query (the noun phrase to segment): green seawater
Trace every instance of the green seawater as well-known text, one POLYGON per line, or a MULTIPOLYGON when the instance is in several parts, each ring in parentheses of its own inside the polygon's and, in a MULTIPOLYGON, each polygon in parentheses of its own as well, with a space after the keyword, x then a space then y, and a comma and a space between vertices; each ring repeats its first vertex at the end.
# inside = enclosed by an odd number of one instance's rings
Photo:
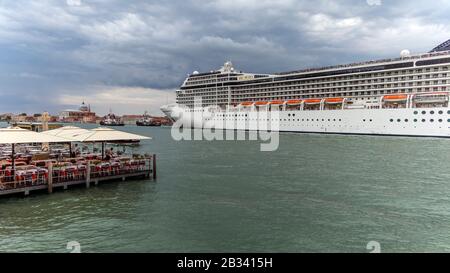
POLYGON ((279 150, 272 152, 261 152, 259 141, 173 141, 169 128, 158 128, 127 126, 118 129, 154 137, 149 141, 145 141, 134 152, 157 153, 157 181, 139 180, 106 183, 89 189, 81 187, 57 191, 53 194, 33 193, 27 198, 20 196, 0 198, 0 252, 70 252, 66 248, 68 241, 80 242, 82 252, 369 252, 366 248, 369 241, 380 242, 382 252, 450 252, 450 139, 293 134, 281 134, 279 150))

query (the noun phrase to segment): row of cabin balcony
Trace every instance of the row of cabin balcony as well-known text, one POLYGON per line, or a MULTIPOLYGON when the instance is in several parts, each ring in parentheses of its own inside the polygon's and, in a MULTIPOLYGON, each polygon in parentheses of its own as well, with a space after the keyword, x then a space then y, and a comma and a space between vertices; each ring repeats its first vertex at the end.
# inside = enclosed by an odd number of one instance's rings
MULTIPOLYGON (((332 85, 323 84, 309 85, 294 85, 278 88, 270 87, 272 88, 249 88, 242 90, 242 88, 234 88, 232 89, 234 93, 240 93, 244 94, 258 92, 272 92, 292 90, 317 89, 322 89, 327 87, 331 87, 333 89, 345 87, 356 87, 361 88, 364 86, 381 86, 379 85, 375 85, 367 83, 365 84, 360 84, 346 85, 342 84, 332 85)), ((447 84, 450 78, 446 77, 447 78, 440 78, 434 79, 432 84, 431 81, 413 80, 401 81, 395 82, 393 86, 419 86, 434 84, 434 85, 443 84, 447 84)), ((394 83, 392 82, 384 82, 386 87, 392 86, 392 85, 388 83, 394 83)))
POLYGON ((233 89, 263 88, 267 88, 268 85, 272 87, 280 86, 293 85, 302 85, 302 86, 310 84, 315 84, 319 83, 323 85, 324 84, 337 84, 342 83, 340 84, 350 83, 357 84, 362 82, 367 83, 368 81, 385 82, 393 82, 417 80, 422 80, 423 78, 428 79, 444 78, 448 79, 449 75, 446 73, 430 73, 428 74, 415 74, 408 77, 409 78, 403 77, 394 76, 386 77, 377 77, 370 80, 361 81, 360 79, 336 80, 325 80, 321 79, 313 80, 307 80, 303 81, 299 80, 291 80, 284 82, 280 82, 276 83, 274 82, 257 84, 253 85, 245 85, 233 87, 233 89), (413 76, 412 80, 410 77, 413 76))
MULTIPOLYGON (((369 78, 397 75, 404 75, 418 73, 423 73, 445 71, 449 70, 448 64, 444 64, 444 65, 431 68, 407 69, 399 69, 395 71, 381 72, 377 73, 369 72, 362 72, 357 75, 348 76, 332 77, 332 79, 339 78, 341 79, 358 78, 362 79, 369 78)), ((194 78, 190 79, 185 84, 191 86, 194 85, 199 85, 203 84, 223 82, 232 81, 236 81, 238 77, 222 78, 217 79, 215 74, 214 76, 209 76, 208 80, 198 80, 198 78, 194 78)))
POLYGON ((441 86, 443 87, 422 88, 418 89, 410 88, 405 88, 407 89, 402 88, 392 89, 364 91, 358 90, 360 91, 346 92, 328 92, 294 93, 289 94, 281 93, 274 93, 266 94, 268 93, 258 94, 254 96, 232 95, 233 98, 251 99, 264 98, 280 98, 290 97, 295 98, 301 96, 311 97, 318 96, 325 96, 323 95, 332 96, 348 96, 371 95, 377 95, 397 93, 429 92, 446 91, 450 89, 449 86, 441 86))
MULTIPOLYGON (((436 79, 440 77, 448 77, 448 73, 439 73, 439 69, 435 68, 436 72, 425 72, 429 74, 414 74, 407 77, 398 77, 399 73, 393 73, 393 76, 389 76, 366 77, 360 77, 363 75, 358 75, 342 77, 337 77, 327 78, 321 77, 317 79, 311 80, 300 80, 296 79, 288 80, 281 82, 258 83, 248 84, 243 83, 242 85, 238 86, 233 86, 233 89, 260 88, 267 88, 267 86, 275 87, 279 86, 294 85, 292 84, 300 85, 315 84, 319 83, 322 85, 328 83, 347 85, 350 84, 357 84, 362 82, 369 83, 373 81, 374 83, 381 82, 399 82, 409 80, 409 81, 413 80, 430 79, 436 79), (366 79, 365 81, 361 81, 360 79, 366 79)), ((210 87, 205 89, 212 91, 216 89, 224 90, 229 87, 210 87)), ((385 72, 383 73, 378 73, 375 75, 392 74, 389 72, 385 72)), ((449 71, 447 66, 442 69, 442 71, 449 71)), ((423 69, 418 69, 418 71, 423 71, 423 69)), ((193 91, 188 89, 187 91, 193 91)), ((428 71, 429 69, 425 69, 428 71)))
MULTIPOLYGON (((448 85, 446 80, 442 80, 441 82, 435 82, 432 84, 429 82, 425 82, 425 85, 420 82, 413 84, 408 85, 404 84, 398 85, 399 84, 389 85, 376 85, 358 86, 342 88, 329 88, 325 89, 321 88, 312 88, 306 90, 292 89, 288 92, 285 90, 275 90, 265 91, 261 90, 257 94, 254 90, 246 92, 240 91, 232 91, 232 96, 248 97, 256 94, 260 96, 271 96, 280 94, 294 94, 298 95, 302 94, 319 93, 327 92, 330 93, 346 92, 350 91, 354 92, 365 91, 371 91, 391 89, 402 89, 406 87, 410 90, 414 90, 419 91, 426 90, 424 91, 433 90, 446 89, 448 85)), ((196 92, 194 96, 201 96, 208 97, 206 96, 217 97, 227 97, 229 92, 220 94, 213 92, 196 92)), ((193 96, 194 95, 180 94, 177 96, 193 96)))
MULTIPOLYGON (((274 91, 283 90, 310 89, 322 89, 325 87, 350 87, 367 88, 361 86, 373 86, 370 81, 366 82, 358 81, 360 82, 347 82, 328 84, 302 85, 293 86, 295 85, 278 88, 254 88, 241 91, 235 91, 238 90, 242 90, 242 87, 233 87, 233 92, 246 93, 252 93, 256 91, 270 92, 274 91)), ((403 79, 394 79, 394 81, 389 80, 385 81, 384 79, 378 80, 374 80, 373 83, 399 83, 403 86, 416 86, 429 85, 432 83, 429 81, 422 82, 420 77, 412 80, 410 79, 407 80, 403 79)), ((222 90, 217 90, 214 88, 191 90, 187 90, 183 93, 190 94, 194 94, 213 92, 218 92, 227 93, 229 88, 225 88, 219 88, 222 90)), ((433 84, 437 85, 440 84, 446 84, 449 79, 447 74, 442 74, 440 78, 433 76, 433 84)), ((384 87, 392 87, 389 84, 384 87)), ((376 88, 380 88, 380 85, 377 85, 376 88)), ((394 87, 400 86, 395 84, 394 84, 394 87)), ((177 91, 177 93, 181 93, 181 91, 177 91)), ((431 77, 426 77, 427 79, 431 77)))
MULTIPOLYGON (((392 90, 394 89, 382 90, 363 91, 345 92, 338 93, 334 92, 322 92, 294 93, 293 92, 286 94, 272 93, 268 94, 264 93, 256 96, 249 96, 237 95, 233 94, 231 98, 244 100, 251 99, 266 99, 270 98, 277 99, 294 99, 300 97, 298 96, 308 97, 323 96, 327 97, 340 96, 359 96, 366 95, 368 96, 398 93, 411 93, 415 92, 419 93, 424 92, 430 92, 445 91, 449 90, 448 86, 444 86, 442 87, 425 88, 421 88, 413 89, 415 88, 402 89, 392 90)), ((216 100, 221 99, 225 100, 228 99, 228 96, 204 96, 203 99, 206 100, 216 100)), ((194 100, 194 96, 188 96, 184 97, 178 97, 178 99, 187 101, 194 100)))

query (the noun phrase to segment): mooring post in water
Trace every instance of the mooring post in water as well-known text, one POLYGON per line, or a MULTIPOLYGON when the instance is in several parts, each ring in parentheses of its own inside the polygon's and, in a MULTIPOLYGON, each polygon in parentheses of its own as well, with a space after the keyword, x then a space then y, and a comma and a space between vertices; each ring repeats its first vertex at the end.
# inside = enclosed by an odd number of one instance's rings
POLYGON ((86 186, 88 189, 90 184, 91 168, 91 162, 89 161, 87 162, 86 177, 86 186))
POLYGON ((51 162, 49 162, 48 167, 48 193, 50 193, 51 194, 53 190, 53 163, 51 162))
POLYGON ((153 164, 152 168, 153 174, 153 179, 156 179, 157 175, 156 177, 156 154, 153 154, 152 164, 153 164))

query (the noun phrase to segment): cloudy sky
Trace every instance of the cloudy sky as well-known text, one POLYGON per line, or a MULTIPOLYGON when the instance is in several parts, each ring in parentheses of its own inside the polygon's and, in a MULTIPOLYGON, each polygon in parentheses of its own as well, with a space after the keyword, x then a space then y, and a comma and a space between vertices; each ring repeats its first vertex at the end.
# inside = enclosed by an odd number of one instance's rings
POLYGON ((55 113, 66 108, 76 108, 84 99, 98 114, 105 114, 110 108, 117 113, 141 113, 146 110, 157 115, 160 105, 174 101, 174 91, 193 70, 206 71, 219 68, 225 60, 231 60, 238 69, 250 72, 270 73, 304 68, 397 56, 402 49, 408 49, 415 53, 428 51, 436 45, 450 38, 450 1, 368 0, 329 1, 321 0, 217 0, 213 1, 197 0, 146 1, 142 0, 0 0, 0 112, 41 112, 45 110, 55 113))

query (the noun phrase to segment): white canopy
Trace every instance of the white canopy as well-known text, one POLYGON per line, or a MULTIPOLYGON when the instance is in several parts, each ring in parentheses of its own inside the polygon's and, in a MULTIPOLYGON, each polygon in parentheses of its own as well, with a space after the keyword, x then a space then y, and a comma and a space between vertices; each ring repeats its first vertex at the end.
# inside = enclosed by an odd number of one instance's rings
POLYGON ((109 128, 104 127, 100 127, 95 129, 89 130, 85 133, 82 133, 72 137, 73 141, 84 142, 99 142, 120 141, 128 141, 141 140, 152 139, 149 137, 143 136, 116 130, 109 128))
POLYGON ((0 130, 0 144, 10 144, 33 143, 45 143, 66 142, 70 142, 70 140, 57 136, 47 135, 24 129, 18 128, 4 128, 0 130))
POLYGON ((47 131, 41 132, 44 134, 55 136, 64 137, 62 138, 67 138, 71 139, 81 134, 85 134, 90 132, 89 130, 74 126, 65 126, 63 127, 47 131))

